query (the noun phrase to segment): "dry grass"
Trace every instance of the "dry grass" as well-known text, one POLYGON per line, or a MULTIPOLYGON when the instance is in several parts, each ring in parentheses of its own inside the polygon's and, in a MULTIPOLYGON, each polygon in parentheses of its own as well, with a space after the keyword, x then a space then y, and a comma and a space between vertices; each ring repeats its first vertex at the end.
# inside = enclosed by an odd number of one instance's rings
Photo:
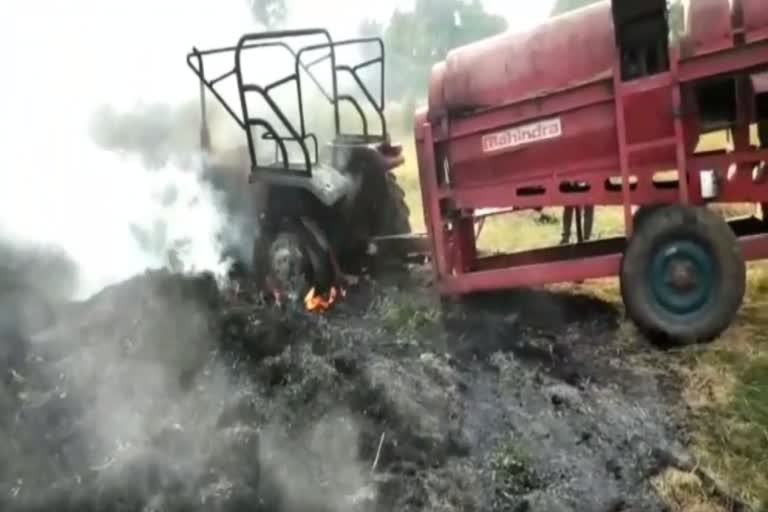
POLYGON ((699 478, 693 474, 676 470, 668 470, 655 478, 652 483, 659 496, 674 510, 681 512, 729 512, 723 506, 713 503, 709 493, 699 478))
MULTIPOLYGON (((692 349, 664 356, 669 366, 679 373, 684 383, 683 398, 691 410, 690 427, 693 441, 692 450, 702 467, 715 476, 734 495, 754 506, 755 510, 768 510, 768 294, 768 263, 756 263, 749 266, 749 284, 744 306, 731 329, 716 342, 704 349, 692 349)), ((524 213, 491 219, 485 225, 479 244, 482 249, 510 251, 552 245, 560 239, 560 222, 549 224, 536 222, 538 214, 524 213)), ((720 512, 728 509, 712 497, 695 475, 670 470, 655 480, 654 485, 673 510, 684 512, 720 512)), ((412 137, 401 139, 406 151, 407 163, 398 178, 406 191, 415 230, 424 230, 415 154, 412 137)), ((596 236, 601 237, 623 234, 623 216, 620 208, 597 208, 595 223, 596 236)), ((577 286, 583 291, 620 306, 620 298, 616 279, 608 279, 577 286)), ((729 141, 722 134, 703 137, 699 150, 710 150, 729 146, 729 141)), ((727 217, 754 213, 753 205, 734 205, 719 209, 727 217)), ((617 335, 628 345, 637 343, 637 331, 627 323, 617 335)), ((559 219, 561 213, 558 208, 544 211, 559 219)))
POLYGON ((765 311, 766 266, 760 265, 752 268, 749 291, 744 308, 734 325, 723 337, 702 353, 680 356, 680 371, 686 385, 684 397, 691 409, 691 424, 693 428, 694 452, 701 464, 718 476, 734 494, 759 510, 768 509, 768 315, 765 311))

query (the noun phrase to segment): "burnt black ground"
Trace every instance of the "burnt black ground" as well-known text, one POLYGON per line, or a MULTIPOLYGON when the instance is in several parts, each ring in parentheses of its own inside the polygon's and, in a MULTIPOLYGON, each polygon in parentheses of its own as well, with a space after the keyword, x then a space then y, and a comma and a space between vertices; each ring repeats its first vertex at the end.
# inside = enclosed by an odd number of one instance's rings
POLYGON ((368 511, 483 510, 582 511, 663 510, 648 481, 671 459, 686 458, 677 424, 677 396, 653 371, 633 366, 621 357, 617 312, 608 305, 588 297, 525 291, 484 298, 442 317, 421 269, 408 275, 359 285, 331 314, 321 316, 267 309, 226 291, 220 292, 212 278, 151 273, 107 289, 87 302, 56 307, 57 320, 45 329, 5 329, 0 345, 5 347, 0 392, 0 510, 155 511, 195 510, 302 511, 368 511))

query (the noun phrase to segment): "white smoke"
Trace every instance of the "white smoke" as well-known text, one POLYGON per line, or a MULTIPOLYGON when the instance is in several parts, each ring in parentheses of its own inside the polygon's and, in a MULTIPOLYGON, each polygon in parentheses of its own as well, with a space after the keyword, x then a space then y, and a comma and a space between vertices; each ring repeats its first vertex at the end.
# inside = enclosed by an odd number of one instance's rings
POLYGON ((122 280, 145 270, 165 265, 172 249, 187 269, 221 271, 219 239, 230 226, 212 191, 201 182, 197 157, 153 171, 146 169, 140 159, 100 150, 89 138, 88 121, 95 108, 106 104, 118 112, 153 103, 176 105, 195 100, 198 82, 186 66, 185 55, 193 45, 231 44, 241 32, 253 29, 246 2, 239 1, 132 0, 128 2, 96 0, 40 1, 11 0, 0 3, 0 67, 4 84, 0 91, 0 241, 58 246, 77 262, 81 279, 78 295, 88 295, 107 285, 122 280))
POLYGON ((88 295, 110 284, 152 268, 166 266, 170 250, 176 249, 177 256, 189 270, 209 270, 219 273, 222 269, 217 237, 228 226, 217 210, 215 198, 193 170, 168 167, 154 173, 145 170, 139 160, 99 150, 78 137, 66 137, 68 148, 45 147, 35 152, 18 152, 12 148, 0 154, 0 235, 5 240, 34 245, 44 244, 60 248, 77 263, 80 276, 79 295, 88 295), (172 203, 165 201, 170 191, 176 196, 172 203))

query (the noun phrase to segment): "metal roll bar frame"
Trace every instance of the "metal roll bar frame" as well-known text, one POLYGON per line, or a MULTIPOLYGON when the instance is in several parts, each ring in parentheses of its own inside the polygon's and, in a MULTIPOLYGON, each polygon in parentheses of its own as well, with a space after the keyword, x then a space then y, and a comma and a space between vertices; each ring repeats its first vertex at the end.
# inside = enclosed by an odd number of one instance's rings
POLYGON ((305 72, 333 108, 335 136, 337 140, 384 141, 388 138, 386 121, 383 113, 385 100, 385 55, 383 41, 379 38, 360 38, 334 42, 326 29, 304 29, 245 34, 239 40, 236 46, 217 48, 201 51, 195 48, 187 55, 187 64, 200 79, 200 101, 202 120, 201 145, 208 150, 210 143, 207 113, 206 90, 210 91, 228 113, 246 133, 251 162, 252 173, 281 173, 311 179, 313 166, 318 164, 319 146, 317 136, 307 132, 305 118, 301 79, 301 71, 305 72), (289 52, 294 60, 294 73, 264 86, 244 82, 242 67, 243 51, 279 47, 289 52), (338 93, 338 73, 348 73, 375 111, 381 124, 381 135, 370 135, 368 120, 362 107, 353 95, 338 93), (355 65, 337 65, 336 49, 344 46, 370 44, 378 44, 378 56, 355 65), (299 118, 298 129, 270 94, 274 89, 292 82, 296 83, 299 118), (263 128, 265 132, 261 140, 275 141, 276 147, 276 163, 279 159, 282 165, 260 165, 256 157, 256 145, 251 128, 255 126, 263 128), (288 134, 282 134, 267 120, 250 114, 247 101, 247 93, 257 93, 284 126, 288 134), (341 134, 339 106, 342 101, 351 103, 361 119, 363 135, 341 134), (234 52, 234 68, 212 79, 206 79, 203 57, 234 52), (228 103, 216 89, 216 84, 234 75, 237 80, 241 115, 228 103), (380 94, 377 100, 359 77, 361 69, 380 64, 380 94), (327 91, 310 69, 330 59, 332 90, 327 91), (297 51, 280 39, 298 38, 310 36, 322 36, 326 42, 305 46, 297 51), (285 142, 295 142, 301 150, 303 162, 299 165, 291 164, 285 142), (329 53, 307 64, 303 63, 302 58, 306 53, 326 48, 329 53), (307 141, 313 142, 314 151, 310 153, 307 141))

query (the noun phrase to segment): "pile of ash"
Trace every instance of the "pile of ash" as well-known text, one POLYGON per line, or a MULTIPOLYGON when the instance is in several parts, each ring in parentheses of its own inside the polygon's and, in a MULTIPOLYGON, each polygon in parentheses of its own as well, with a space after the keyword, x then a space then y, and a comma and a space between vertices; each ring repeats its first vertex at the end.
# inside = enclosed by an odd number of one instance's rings
POLYGON ((440 319, 426 286, 409 278, 386 290, 381 282, 362 285, 326 316, 265 308, 246 298, 241 288, 222 290, 210 275, 186 276, 154 271, 104 290, 87 301, 52 308, 57 318, 31 327, 7 313, 0 345, 0 511, 171 512, 178 511, 379 512, 531 510, 544 512, 571 511, 665 510, 650 482, 665 466, 686 462, 674 414, 677 398, 656 374, 621 357, 615 311, 594 301, 543 294, 505 297, 472 312, 440 319))
POLYGON ((187 277, 154 271, 103 291, 87 301, 58 308, 58 320, 43 331, 29 332, 19 329, 0 343, 14 349, 2 362, 0 388, 0 509, 10 511, 147 511, 201 510, 298 511, 417 510, 406 505, 419 474, 445 463, 449 454, 461 452, 456 377, 447 366, 413 360, 396 361, 366 350, 365 340, 335 332, 324 318, 264 309, 221 292, 210 276, 187 277))

